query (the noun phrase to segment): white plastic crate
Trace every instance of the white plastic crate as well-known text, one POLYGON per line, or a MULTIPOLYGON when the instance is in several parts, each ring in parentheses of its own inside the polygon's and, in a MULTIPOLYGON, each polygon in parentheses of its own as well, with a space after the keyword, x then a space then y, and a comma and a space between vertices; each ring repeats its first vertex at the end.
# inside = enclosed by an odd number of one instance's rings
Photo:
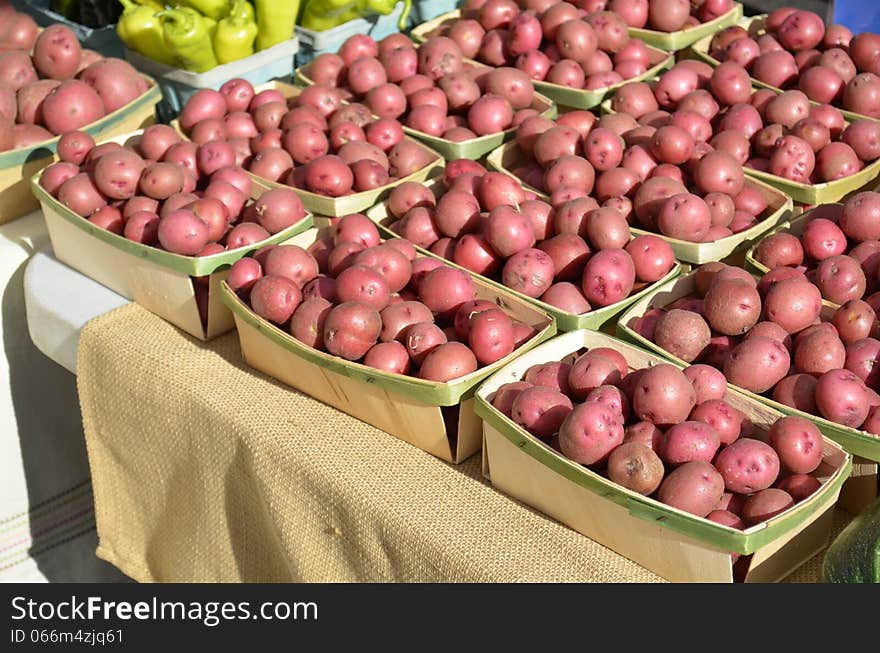
POLYGON ((227 81, 234 78, 242 78, 254 85, 263 84, 274 79, 287 78, 291 75, 294 64, 294 58, 298 50, 298 41, 296 37, 242 59, 218 66, 204 73, 196 73, 162 64, 130 50, 125 50, 125 57, 134 67, 156 79, 162 91, 163 99, 158 108, 160 119, 166 122, 177 116, 188 99, 200 89, 207 88, 218 89, 227 81))
POLYGON ((346 39, 356 34, 367 34, 377 41, 391 34, 399 32, 398 23, 404 7, 403 2, 398 2, 394 10, 388 15, 373 15, 352 20, 329 30, 319 31, 308 30, 298 25, 294 29, 300 45, 296 58, 296 66, 300 67, 310 62, 318 55, 328 52, 335 53, 346 39))

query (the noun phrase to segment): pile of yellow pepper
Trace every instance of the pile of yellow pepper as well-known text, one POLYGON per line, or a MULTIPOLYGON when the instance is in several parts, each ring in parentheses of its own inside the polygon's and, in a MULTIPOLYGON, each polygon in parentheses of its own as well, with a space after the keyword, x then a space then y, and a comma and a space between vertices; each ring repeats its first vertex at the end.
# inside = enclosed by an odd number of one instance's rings
POLYGON ((161 63, 199 73, 207 71, 219 65, 238 60, 292 38, 299 8, 299 0, 254 0, 253 4, 245 0, 179 0, 166 4, 159 0, 119 0, 125 9, 117 22, 117 34, 129 49, 161 63))

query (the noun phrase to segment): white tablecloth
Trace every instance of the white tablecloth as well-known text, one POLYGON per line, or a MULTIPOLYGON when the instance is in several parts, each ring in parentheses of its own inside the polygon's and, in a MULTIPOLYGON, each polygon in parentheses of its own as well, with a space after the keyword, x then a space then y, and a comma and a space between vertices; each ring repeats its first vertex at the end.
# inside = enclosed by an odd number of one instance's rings
MULTIPOLYGON (((25 307, 24 279, 27 262, 35 252, 48 246, 48 237, 41 214, 36 212, 0 227, 0 300, 2 307, 0 334, 3 350, 0 354, 0 582, 79 581, 108 581, 125 579, 118 571, 95 556, 97 537, 95 532, 90 479, 74 375, 39 352, 29 336, 25 307)), ((87 295, 72 295, 69 300, 82 306, 91 300, 87 295)))

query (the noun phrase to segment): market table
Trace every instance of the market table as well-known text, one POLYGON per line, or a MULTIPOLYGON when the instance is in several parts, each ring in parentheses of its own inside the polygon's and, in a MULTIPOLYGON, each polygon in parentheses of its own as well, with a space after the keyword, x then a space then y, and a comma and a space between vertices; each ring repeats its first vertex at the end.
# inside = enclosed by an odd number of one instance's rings
MULTIPOLYGON (((658 582, 663 580, 615 553, 498 492, 482 476, 479 454, 459 466, 448 464, 246 367, 234 332, 204 344, 132 303, 89 320, 79 337, 78 386, 94 487, 100 556, 138 581, 193 581, 658 582)), ((789 576, 789 582, 812 582, 818 577, 820 555, 789 576)), ((838 510, 834 530, 842 528, 849 516, 838 510)))

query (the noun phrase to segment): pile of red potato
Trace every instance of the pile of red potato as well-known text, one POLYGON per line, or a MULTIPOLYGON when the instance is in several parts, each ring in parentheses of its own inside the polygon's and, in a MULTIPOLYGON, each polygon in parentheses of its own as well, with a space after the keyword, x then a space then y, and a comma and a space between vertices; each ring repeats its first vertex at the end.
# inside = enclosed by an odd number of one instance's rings
POLYGON ((466 62, 460 47, 451 38, 435 37, 418 47, 403 34, 393 34, 377 42, 367 35, 355 35, 346 40, 337 54, 323 53, 307 66, 305 72, 320 90, 313 88, 310 92, 341 98, 382 118, 399 120, 408 127, 418 132, 456 142, 465 142, 482 136, 501 132, 538 113, 532 106, 535 92, 529 75, 513 67, 490 68, 466 62))
POLYGON ((254 257, 241 259, 229 270, 228 283, 257 315, 285 330, 307 346, 377 369, 436 382, 452 381, 502 359, 536 334, 534 329, 511 318, 493 302, 477 299, 473 280, 467 273, 450 267, 435 258, 417 256, 415 248, 402 238, 382 242, 375 224, 360 213, 342 217, 334 227, 332 236, 319 239, 306 249, 291 244, 266 246, 255 253, 254 257))
POLYGON ((186 141, 169 125, 153 125, 125 144, 109 142, 96 146, 92 137, 83 132, 66 132, 58 142, 59 161, 46 168, 40 176, 40 185, 69 209, 92 223, 135 242, 156 247, 185 256, 206 256, 258 243, 304 219, 306 214, 301 201, 293 190, 281 189, 266 192, 257 201, 251 201, 252 181, 246 171, 235 163, 235 158, 228 144, 215 141, 199 145, 186 141))
POLYGON ((877 288, 879 194, 865 191, 849 199, 844 206, 830 205, 815 212, 801 239, 789 234, 772 235, 756 248, 756 258, 773 269, 758 280, 741 269, 718 263, 705 264, 695 272, 697 295, 679 300, 664 308, 654 308, 628 326, 681 360, 705 363, 723 371, 730 383, 778 402, 848 427, 880 435, 880 377, 875 365, 880 356, 877 312, 880 293, 866 294, 877 288), (848 238, 856 244, 847 256, 848 238))
POLYGON ((712 150, 725 152, 739 165, 804 184, 829 182, 851 176, 880 157, 880 123, 869 119, 856 120, 848 124, 839 110, 828 104, 814 105, 801 90, 788 90, 779 94, 766 89, 753 90, 747 71, 737 63, 725 62, 713 70, 697 62, 681 62, 653 83, 635 83, 619 89, 611 100, 611 108, 632 118, 631 131, 624 132, 623 137, 631 142, 637 137, 650 142, 650 154, 664 162, 671 155, 682 164, 691 164, 712 150))
POLYGON ((499 172, 488 172, 478 163, 466 159, 448 163, 442 181, 429 188, 423 184, 407 183, 393 190, 386 203, 390 229, 409 241, 473 272, 501 282, 511 289, 576 315, 623 301, 634 291, 663 278, 674 266, 674 255, 670 246, 660 238, 648 235, 632 238, 625 217, 612 207, 601 208, 590 200, 574 200, 555 208, 546 202, 532 197, 510 176, 499 172))
POLYGON ((41 31, 30 16, 15 12, 7 6, 0 10, 3 28, 0 32, 0 152, 32 146, 67 132, 77 130, 132 102, 149 90, 146 80, 126 61, 115 58, 105 58, 96 52, 82 48, 75 34, 66 25, 54 24, 41 31))
MULTIPOLYGON (((753 227, 772 212, 763 193, 748 185, 740 161, 720 146, 716 150, 707 141, 711 136, 711 128, 707 119, 693 111, 682 113, 685 120, 657 115, 658 125, 640 124, 628 113, 607 114, 599 118, 587 111, 572 111, 564 114, 555 121, 540 117, 529 118, 518 128, 515 141, 521 156, 512 166, 512 174, 528 185, 549 195, 549 202, 560 211, 576 210, 583 213, 602 207, 616 210, 629 225, 680 240, 694 242, 712 242, 753 227)), ((638 90, 618 96, 622 98, 643 94, 656 102, 648 84, 635 84, 638 90)), ((689 64, 681 64, 679 70, 696 75, 689 64)))
POLYGON ((405 137, 401 124, 393 118, 377 118, 363 105, 342 104, 339 93, 321 86, 308 87, 290 101, 276 88, 256 92, 250 83, 242 79, 234 79, 227 82, 218 90, 200 89, 187 101, 179 117, 180 128, 197 144, 215 143, 232 153, 235 161, 259 177, 330 197, 339 197, 384 186, 430 165, 438 158, 421 145, 405 137))
POLYGON ((789 416, 774 423, 767 434, 760 433, 743 413, 725 400, 727 384, 723 375, 712 367, 697 364, 682 370, 668 363, 631 371, 622 355, 612 348, 600 347, 578 354, 573 362, 549 362, 530 366, 522 380, 502 385, 492 396, 492 405, 519 426, 555 448, 572 461, 589 467, 621 486, 674 507, 724 525, 742 529, 764 521, 811 495, 821 484, 814 474, 822 461, 822 435, 810 420, 789 416))
POLYGON ((862 33, 855 36, 843 25, 826 26, 820 16, 810 11, 787 7, 771 12, 765 21, 756 21, 752 30, 736 25, 719 32, 711 41, 709 53, 718 60, 733 62, 747 68, 753 78, 775 87, 786 89, 797 88, 815 102, 833 105, 849 111, 876 118, 880 117, 880 104, 877 99, 880 92, 880 34, 862 33))
POLYGON ((629 37, 628 27, 645 28, 663 32, 673 32, 713 20, 734 8, 733 0, 709 0, 698 4, 682 0, 583 0, 573 3, 554 0, 524 0, 518 4, 513 0, 472 0, 464 3, 460 18, 445 21, 430 33, 430 37, 447 37, 456 43, 464 56, 495 67, 514 66, 533 79, 576 89, 596 90, 606 88, 644 74, 651 66, 649 51, 641 40, 629 37))

